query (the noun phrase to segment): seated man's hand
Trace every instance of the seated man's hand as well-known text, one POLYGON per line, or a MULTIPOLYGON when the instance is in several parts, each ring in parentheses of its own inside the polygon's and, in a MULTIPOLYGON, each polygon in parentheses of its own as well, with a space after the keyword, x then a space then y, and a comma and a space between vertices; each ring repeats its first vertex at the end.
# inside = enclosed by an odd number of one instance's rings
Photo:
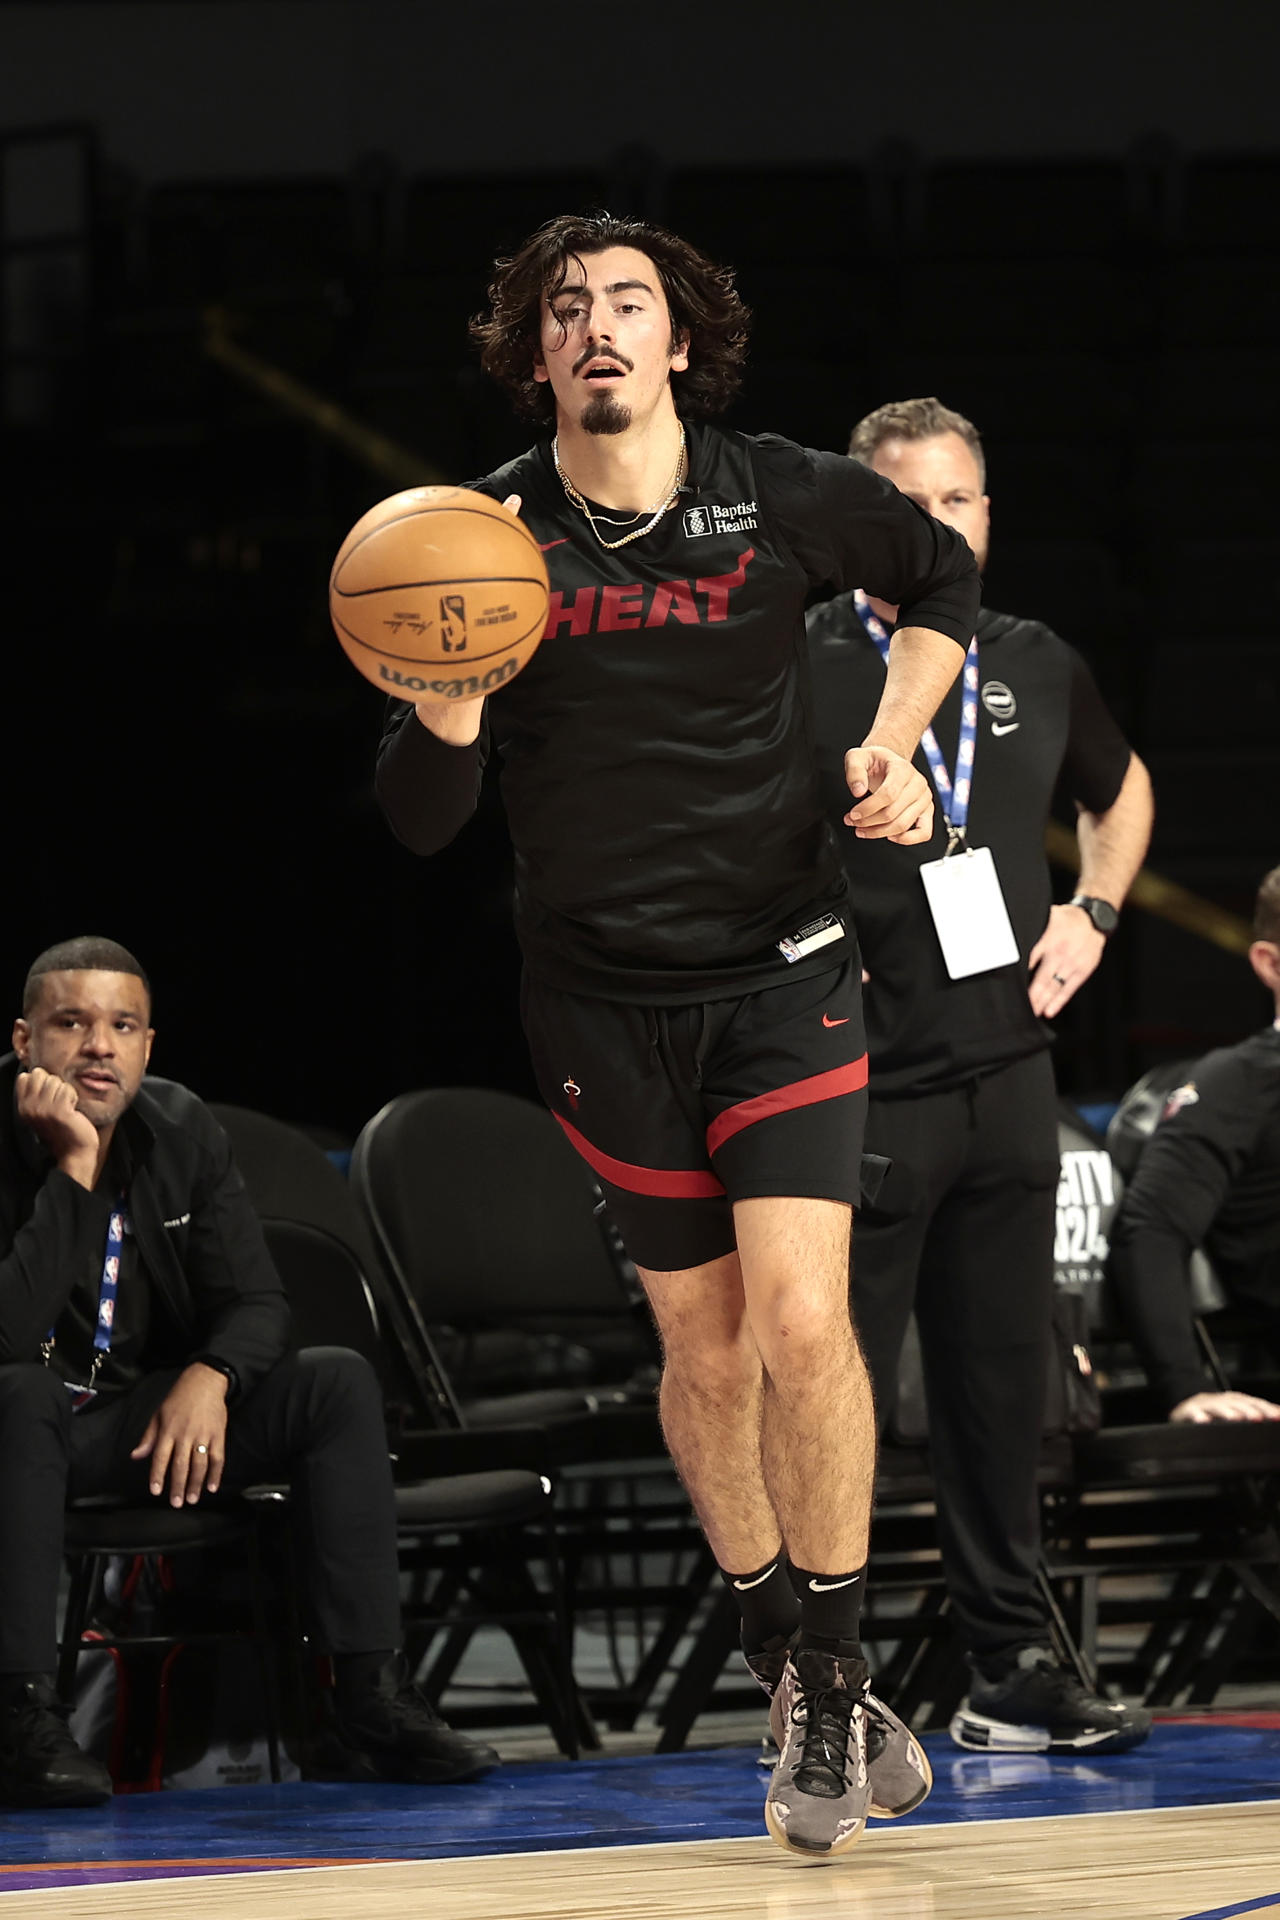
POLYGON ((77 1093, 68 1081, 38 1066, 18 1074, 15 1085, 16 1109, 19 1119, 36 1134, 53 1156, 59 1168, 88 1188, 93 1187, 99 1142, 98 1133, 87 1115, 79 1111, 77 1093))
POLYGON ((225 1459, 227 1376, 197 1361, 185 1369, 150 1421, 141 1440, 130 1456, 134 1461, 151 1457, 150 1492, 160 1496, 168 1473, 170 1505, 195 1504, 203 1491, 217 1492, 225 1459))
POLYGON ((1216 1421, 1260 1421, 1280 1419, 1280 1405, 1242 1392, 1229 1391, 1225 1392, 1201 1392, 1186 1398, 1172 1409, 1168 1417, 1170 1421, 1201 1424, 1216 1421))

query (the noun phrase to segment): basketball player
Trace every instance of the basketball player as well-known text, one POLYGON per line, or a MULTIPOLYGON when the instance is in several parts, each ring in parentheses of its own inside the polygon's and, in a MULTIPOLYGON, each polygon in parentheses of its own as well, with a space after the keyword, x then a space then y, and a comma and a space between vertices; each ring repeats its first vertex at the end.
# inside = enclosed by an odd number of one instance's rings
POLYGON ((785 1739, 766 1814, 775 1839, 809 1854, 837 1853, 855 1843, 869 1811, 904 1812, 927 1792, 927 1761, 902 1725, 870 1698, 858 1631, 874 1459, 874 1415, 846 1299, 850 1211, 857 1200, 866 1073, 857 957, 840 854, 818 798, 804 664, 803 605, 813 590, 868 582, 903 610, 878 711, 846 762, 852 832, 908 849, 932 834, 931 790, 910 762, 923 727, 956 674, 977 613, 978 573, 966 543, 862 467, 770 436, 751 438, 707 424, 738 386, 748 320, 731 278, 680 239, 645 224, 600 217, 554 219, 497 268, 487 313, 474 324, 485 364, 541 429, 534 447, 478 486, 520 510, 546 553, 553 588, 546 639, 520 676, 486 702, 390 706, 377 772, 379 798, 399 838, 423 854, 446 845, 475 807, 480 767, 496 748, 515 851, 524 1020, 543 1097, 602 1185, 656 1315, 666 1356, 660 1403, 666 1438, 723 1574, 742 1603, 744 1652, 774 1701, 785 1739))
MULTIPOLYGON (((1150 780, 1105 707, 1081 657, 1044 625, 983 609, 963 681, 945 700, 918 764, 936 778, 942 802, 931 839, 889 859, 871 840, 843 840, 864 964, 872 1083, 867 1144, 893 1163, 875 1203, 858 1216, 851 1296, 882 1420, 892 1411, 900 1348, 914 1304, 922 1346, 944 1570, 973 1668, 970 1697, 950 1725, 958 1744, 988 1750, 1102 1751, 1134 1746, 1147 1734, 1151 1716, 1098 1699, 1055 1661, 1036 1580, 1040 1542, 1036 1479, 1049 1347, 1058 1151, 1049 1025, 1096 968, 1151 836, 1150 780), (1082 864, 1079 888, 1069 904, 1051 905, 1043 828, 1060 778, 1076 803, 1082 864)), ((893 480, 910 499, 959 530, 985 565, 989 527, 982 446, 973 424, 931 398, 883 405, 853 430, 854 461, 893 480)), ((823 786, 829 810, 841 811, 838 742, 874 712, 885 688, 882 655, 899 609, 870 587, 838 596, 809 616, 823 786)))

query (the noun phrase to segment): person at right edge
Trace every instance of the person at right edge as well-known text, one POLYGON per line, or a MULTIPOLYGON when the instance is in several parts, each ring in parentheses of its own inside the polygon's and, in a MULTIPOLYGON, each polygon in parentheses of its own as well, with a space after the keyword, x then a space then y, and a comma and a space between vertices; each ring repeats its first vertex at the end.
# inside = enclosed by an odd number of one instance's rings
POLYGON ((1278 865, 1263 878, 1257 896, 1249 964, 1273 998, 1274 1022, 1233 1046, 1214 1050, 1195 1063, 1184 1083, 1169 1094, 1159 1123, 1144 1149, 1111 1228, 1111 1270, 1122 1309, 1170 1421, 1199 1424, 1219 1420, 1272 1420, 1280 1418, 1280 1405, 1254 1394, 1210 1387, 1195 1339, 1190 1274, 1192 1251, 1203 1246, 1231 1305, 1247 1314, 1274 1354, 1280 1347, 1280 872, 1278 865))
MULTIPOLYGON (((1151 1716, 1091 1694, 1056 1659, 1036 1581, 1041 1531, 1036 1480, 1050 1345, 1058 1149, 1050 1022, 1095 971, 1151 836, 1151 782, 1112 719, 1081 656, 1043 624, 982 608, 964 669, 915 758, 931 774, 939 800, 931 843, 894 858, 855 832, 843 835, 864 967, 871 1080, 866 1149, 893 1162, 878 1196, 856 1216, 851 1298, 883 1428, 893 1408, 900 1353, 913 1307, 919 1324, 944 1577, 971 1663, 970 1693, 951 1721, 951 1737, 966 1749, 1064 1752, 1128 1749, 1146 1738, 1151 1716), (1043 832, 1059 781, 1077 806, 1081 880, 1071 903, 1052 906, 1043 832)), ((989 519, 981 441, 973 424, 932 397, 882 405, 855 428, 849 453, 962 534, 985 566, 989 519)), ((811 611, 808 619, 823 786, 833 818, 841 813, 838 746, 876 706, 897 609, 855 589, 811 611)))

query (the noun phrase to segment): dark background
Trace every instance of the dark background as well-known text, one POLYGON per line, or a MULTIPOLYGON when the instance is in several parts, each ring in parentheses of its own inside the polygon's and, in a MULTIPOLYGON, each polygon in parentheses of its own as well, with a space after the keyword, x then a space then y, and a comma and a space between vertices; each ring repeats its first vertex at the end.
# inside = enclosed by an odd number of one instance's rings
MULTIPOLYGON (((104 931, 135 947, 157 981, 158 1066, 202 1091, 350 1133, 393 1092, 434 1080, 529 1087, 517 1022, 505 833, 494 795, 451 850, 425 865, 393 845, 371 802, 370 774, 382 703, 340 656, 324 610, 328 563, 348 524, 396 485, 236 378, 204 351, 213 310, 237 342, 420 456, 423 476, 474 477, 521 448, 528 434, 480 379, 465 334, 494 255, 552 213, 599 203, 663 220, 735 265, 757 322, 749 377, 732 422, 842 449, 853 420, 885 399, 934 392, 975 419, 987 441, 993 509, 992 604, 1047 619, 1084 650, 1157 783, 1156 869, 1239 914, 1280 852, 1273 796, 1280 684, 1275 628, 1275 436, 1280 417, 1280 165, 1273 102, 1280 18, 1255 6, 788 6, 469 8, 387 3, 55 4, 0 6, 0 221, 8 521, 5 563, 7 873, 0 954, 12 1006, 33 953, 74 931, 104 931)), ((1145 1064, 1240 1036, 1266 1014, 1243 961, 1135 912, 1061 1030, 1059 1077, 1077 1096, 1118 1091, 1145 1064)))

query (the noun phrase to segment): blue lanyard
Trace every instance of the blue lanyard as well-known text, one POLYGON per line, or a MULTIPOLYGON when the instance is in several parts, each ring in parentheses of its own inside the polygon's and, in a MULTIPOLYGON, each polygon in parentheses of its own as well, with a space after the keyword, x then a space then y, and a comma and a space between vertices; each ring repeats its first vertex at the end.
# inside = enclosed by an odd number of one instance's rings
MULTIPOLYGON (((125 1196, 122 1192, 109 1220, 100 1286, 99 1301, 93 1344, 93 1356, 87 1390, 91 1398, 96 1391, 94 1384, 98 1371, 111 1350, 123 1243, 128 1224, 125 1196)), ((55 1333, 52 1328, 41 1347, 46 1366, 55 1346, 55 1333)), ((78 1393, 87 1391, 82 1388, 74 1388, 78 1393)))
MULTIPOLYGON (((970 803, 977 730, 979 679, 977 635, 972 636, 963 665, 961 717, 954 784, 931 725, 924 730, 921 741, 946 822, 950 844, 949 851, 964 840, 970 803)), ((890 636, 871 608, 864 593, 859 588, 854 595, 854 607, 868 636, 874 641, 887 667, 890 647, 890 636)))

